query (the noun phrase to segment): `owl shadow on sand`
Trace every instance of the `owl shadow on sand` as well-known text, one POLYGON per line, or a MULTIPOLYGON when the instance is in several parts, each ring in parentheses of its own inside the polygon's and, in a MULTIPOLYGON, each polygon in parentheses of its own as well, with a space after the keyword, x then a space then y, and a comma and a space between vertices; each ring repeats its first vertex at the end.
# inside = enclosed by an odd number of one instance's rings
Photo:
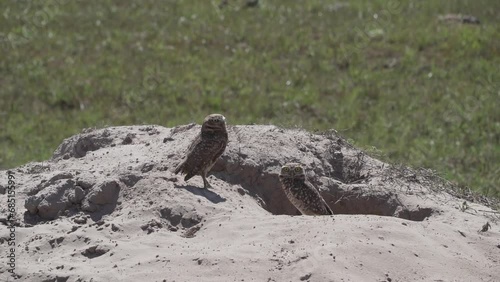
POLYGON ((175 188, 182 189, 184 189, 189 192, 197 196, 199 196, 203 197, 207 199, 211 202, 215 204, 221 203, 226 201, 226 199, 222 197, 218 194, 208 189, 202 188, 196 186, 190 185, 175 185, 175 188))

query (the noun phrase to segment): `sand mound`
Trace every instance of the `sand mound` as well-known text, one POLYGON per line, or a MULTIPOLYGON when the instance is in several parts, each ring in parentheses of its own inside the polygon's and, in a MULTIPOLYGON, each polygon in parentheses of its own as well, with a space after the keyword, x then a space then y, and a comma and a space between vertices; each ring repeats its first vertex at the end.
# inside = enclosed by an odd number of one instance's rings
MULTIPOLYGON (((16 277, 22 281, 158 281, 456 281, 500 281, 500 235, 497 213, 486 206, 459 199, 445 192, 444 183, 434 180, 427 174, 388 165, 351 146, 333 132, 317 135, 299 130, 287 130, 272 126, 235 126, 229 128, 230 142, 224 154, 213 168, 209 181, 214 188, 210 190, 200 189, 203 184, 200 176, 186 182, 172 172, 201 126, 191 124, 174 128, 155 126, 134 126, 89 130, 64 140, 49 161, 29 164, 11 170, 15 176, 17 209, 16 232, 16 277), (319 217, 301 216, 286 198, 279 185, 278 173, 281 165, 292 161, 304 164, 311 180, 318 188, 336 215, 319 217), (492 227, 481 231, 487 221, 492 227)), ((8 256, 9 228, 0 228, 0 242, 3 257, 8 256)), ((7 172, 0 174, 0 202, 7 203, 7 172)), ((0 267, 0 280, 14 280, 3 263, 0 267)), ((0 224, 7 225, 10 220, 0 217, 0 224)), ((6 205, 1 205, 2 214, 7 214, 6 205)))

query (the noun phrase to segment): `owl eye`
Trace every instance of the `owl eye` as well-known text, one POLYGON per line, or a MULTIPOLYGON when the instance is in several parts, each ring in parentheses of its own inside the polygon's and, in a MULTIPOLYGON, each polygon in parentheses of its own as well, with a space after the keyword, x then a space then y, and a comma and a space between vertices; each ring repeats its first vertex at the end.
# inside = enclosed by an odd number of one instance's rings
POLYGON ((287 167, 283 167, 282 170, 284 172, 289 172, 290 169, 287 167))
POLYGON ((294 170, 294 172, 301 172, 302 170, 302 168, 300 167, 295 167, 294 170))

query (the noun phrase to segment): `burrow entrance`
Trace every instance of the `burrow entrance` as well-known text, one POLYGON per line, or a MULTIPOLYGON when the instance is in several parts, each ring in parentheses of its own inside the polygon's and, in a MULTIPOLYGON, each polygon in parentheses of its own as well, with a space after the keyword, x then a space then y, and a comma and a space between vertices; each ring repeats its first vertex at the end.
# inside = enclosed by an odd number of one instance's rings
MULTIPOLYGON (((232 162, 222 157, 214 167, 212 171, 215 176, 230 183, 242 186, 250 196, 254 197, 259 204, 266 210, 275 215, 300 215, 300 213, 289 201, 283 191, 277 174, 265 173, 262 167, 248 165, 232 162)), ((434 210, 430 208, 422 208, 410 209, 402 205, 395 194, 388 192, 374 192, 363 189, 352 189, 348 191, 344 191, 336 187, 329 187, 329 192, 320 192, 334 213, 335 214, 357 214, 368 215, 391 216, 414 221, 422 221, 432 215, 434 210)), ((333 176, 335 179, 345 180, 342 175, 333 176)))

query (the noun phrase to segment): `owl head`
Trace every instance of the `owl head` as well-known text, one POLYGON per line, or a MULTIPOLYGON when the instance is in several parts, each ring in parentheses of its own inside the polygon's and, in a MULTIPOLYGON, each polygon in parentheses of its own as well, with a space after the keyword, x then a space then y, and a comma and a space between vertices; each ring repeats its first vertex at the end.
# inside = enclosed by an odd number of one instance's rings
POLYGON ((281 167, 280 178, 296 178, 305 179, 305 172, 302 166, 298 163, 288 163, 281 167))
POLYGON ((226 120, 224 116, 220 114, 211 114, 206 117, 205 118, 202 126, 202 130, 222 130, 220 129, 225 130, 226 124, 226 120))

